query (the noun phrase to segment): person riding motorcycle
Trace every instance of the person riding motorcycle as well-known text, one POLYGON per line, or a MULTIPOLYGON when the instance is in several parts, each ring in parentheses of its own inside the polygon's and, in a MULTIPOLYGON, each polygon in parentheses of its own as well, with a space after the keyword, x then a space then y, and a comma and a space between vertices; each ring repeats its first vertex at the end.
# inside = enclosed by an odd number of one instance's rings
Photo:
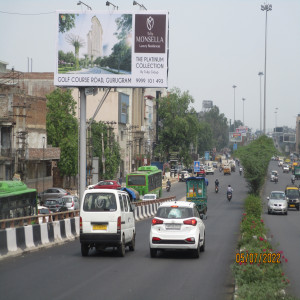
POLYGON ((215 187, 219 187, 219 180, 217 178, 215 181, 215 187))
POLYGON ((227 196, 230 192, 232 195, 233 191, 233 190, 231 186, 232 185, 228 185, 227 190, 227 196))
POLYGON ((166 189, 169 190, 170 190, 171 186, 171 183, 169 179, 168 178, 166 185, 166 189))
POLYGON ((240 167, 239 170, 240 175, 242 175, 243 169, 244 168, 240 167))
POLYGON ((295 175, 293 173, 291 176, 291 181, 293 185, 295 182, 295 175))

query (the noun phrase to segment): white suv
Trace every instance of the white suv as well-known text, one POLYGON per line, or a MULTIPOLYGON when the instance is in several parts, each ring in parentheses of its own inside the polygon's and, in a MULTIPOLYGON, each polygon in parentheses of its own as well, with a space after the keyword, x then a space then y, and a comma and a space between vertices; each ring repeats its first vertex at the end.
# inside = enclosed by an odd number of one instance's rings
POLYGON ((128 194, 123 191, 111 189, 91 189, 84 192, 80 207, 80 239, 82 256, 87 256, 90 249, 94 247, 96 250, 100 250, 110 247, 117 247, 118 252, 121 257, 125 256, 125 247, 128 246, 131 251, 135 251, 135 221, 133 207, 130 202, 128 194))
POLYGON ((195 203, 182 201, 174 201, 164 203, 159 207, 155 217, 152 221, 152 224, 150 232, 150 257, 156 257, 158 250, 173 249, 182 249, 191 250, 195 258, 199 257, 200 252, 205 250, 205 226, 201 218, 205 219, 207 216, 200 215, 196 207, 195 203))

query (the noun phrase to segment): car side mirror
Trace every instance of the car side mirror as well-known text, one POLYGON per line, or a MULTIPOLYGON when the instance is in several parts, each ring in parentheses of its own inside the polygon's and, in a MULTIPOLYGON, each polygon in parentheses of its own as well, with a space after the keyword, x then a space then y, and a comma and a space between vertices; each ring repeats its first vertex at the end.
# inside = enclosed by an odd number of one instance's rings
POLYGON ((200 219, 205 220, 207 219, 207 215, 203 214, 200 214, 200 219))

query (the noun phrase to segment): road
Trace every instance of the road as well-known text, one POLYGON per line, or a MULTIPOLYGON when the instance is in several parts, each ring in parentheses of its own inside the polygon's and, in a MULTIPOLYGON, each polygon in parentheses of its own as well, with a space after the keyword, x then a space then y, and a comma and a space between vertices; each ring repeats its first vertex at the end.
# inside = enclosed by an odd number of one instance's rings
MULTIPOLYGON (((151 259, 149 253, 149 232, 151 219, 141 221, 136 224, 137 231, 136 252, 126 251, 126 258, 120 258, 112 251, 98 252, 92 252, 90 256, 85 258, 81 257, 79 239, 61 245, 25 254, 21 256, 0 261, 0 282, 1 298, 6 300, 15 299, 47 300, 70 299, 128 299, 132 300, 163 299, 215 299, 231 299, 234 287, 230 267, 233 262, 239 233, 239 227, 243 209, 243 202, 247 192, 246 184, 243 177, 236 172, 229 176, 225 176, 217 170, 215 175, 209 175, 208 198, 208 218, 205 222, 206 228, 206 251, 200 254, 200 259, 191 258, 189 252, 175 252, 171 251, 162 253, 155 259, 151 259), (226 201, 226 188, 228 184, 232 185, 234 190, 232 202, 226 201), (217 195, 214 191, 214 181, 217 176, 220 182, 220 190, 217 195)), ((164 191, 165 196, 175 194, 179 199, 185 196, 185 183, 173 183, 170 194, 164 191)))
MULTIPOLYGON (((279 215, 267 215, 267 196, 269 196, 270 192, 274 190, 284 191, 287 184, 291 184, 291 172, 288 174, 282 172, 282 168, 278 166, 277 162, 273 161, 269 164, 268 179, 263 192, 264 204, 264 211, 263 218, 268 228, 270 229, 269 236, 273 237, 272 244, 275 245, 278 251, 283 251, 283 254, 289 261, 283 265, 284 270, 288 277, 291 283, 289 290, 296 297, 300 298, 300 287, 299 283, 300 265, 300 216, 300 212, 295 209, 289 209, 287 216, 279 215), (277 184, 270 182, 270 177, 269 175, 272 170, 277 170, 279 174, 279 180, 277 184)), ((300 184, 299 180, 295 182, 298 186, 300 184)))

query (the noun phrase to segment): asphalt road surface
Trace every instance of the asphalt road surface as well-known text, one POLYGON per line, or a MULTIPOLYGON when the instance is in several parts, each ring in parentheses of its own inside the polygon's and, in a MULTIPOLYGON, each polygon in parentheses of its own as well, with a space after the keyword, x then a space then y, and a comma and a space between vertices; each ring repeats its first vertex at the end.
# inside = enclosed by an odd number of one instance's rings
MULTIPOLYGON (((126 251, 125 258, 120 258, 113 251, 91 252, 89 257, 81 257, 80 246, 78 239, 71 242, 0 261, 0 283, 1 299, 9 300, 22 299, 40 300, 95 299, 131 300, 164 299, 168 298, 174 300, 191 299, 232 299, 234 286, 230 266, 234 261, 237 242, 239 235, 239 227, 243 209, 243 202, 247 192, 246 184, 243 177, 237 172, 225 176, 216 169, 216 174, 207 176, 210 183, 208 187, 208 219, 204 221, 206 226, 206 251, 200 254, 200 259, 191 258, 190 252, 177 252, 171 251, 160 253, 157 258, 151 259, 149 253, 149 234, 151 219, 141 221, 136 223, 137 236, 135 252, 126 251), (228 202, 226 198, 226 188, 229 183, 234 189, 232 201, 228 202), (217 195, 214 191, 214 181, 217 177, 220 182, 220 190, 217 195)), ((164 195, 176 195, 179 200, 185 198, 185 183, 174 183, 169 194, 164 189, 164 195)))
MULTIPOLYGON (((300 299, 300 287, 299 283, 300 267, 300 212, 293 208, 289 208, 287 216, 281 215, 267 215, 267 198, 271 191, 284 191, 286 186, 291 184, 291 172, 283 174, 282 167, 278 167, 278 163, 274 161, 269 164, 268 179, 263 192, 264 204, 264 211, 263 218, 269 230, 268 236, 272 238, 272 243, 278 251, 283 251, 283 255, 288 259, 288 262, 283 264, 284 270, 290 281, 291 285, 289 289, 292 294, 300 299), (273 170, 277 170, 279 174, 279 180, 277 184, 270 182, 270 172, 273 170)), ((294 183, 298 186, 300 183, 299 179, 294 183)))

